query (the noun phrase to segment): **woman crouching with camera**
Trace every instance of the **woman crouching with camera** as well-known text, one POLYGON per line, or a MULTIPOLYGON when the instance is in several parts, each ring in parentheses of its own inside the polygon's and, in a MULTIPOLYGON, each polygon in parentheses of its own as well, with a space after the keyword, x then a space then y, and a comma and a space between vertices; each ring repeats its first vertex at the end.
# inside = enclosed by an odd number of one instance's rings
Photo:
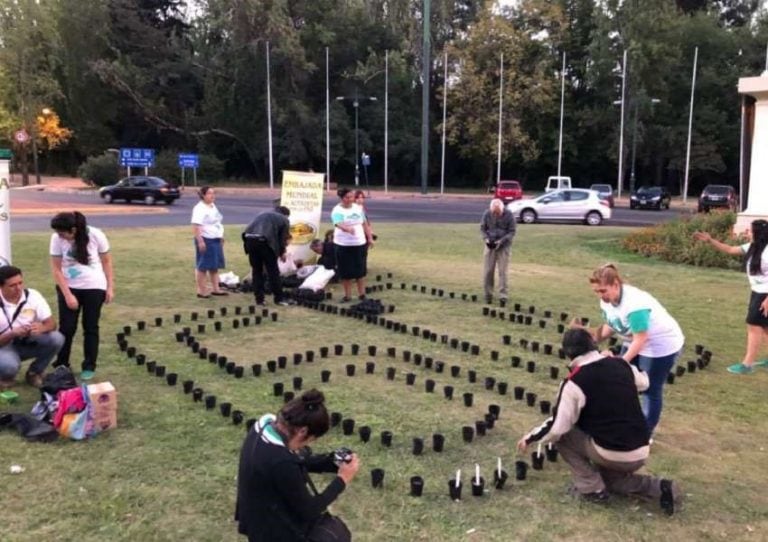
POLYGON ((238 531, 248 537, 249 542, 271 542, 324 540, 320 531, 327 529, 347 530, 342 521, 326 513, 326 509, 354 478, 359 468, 358 456, 352 453, 331 453, 323 455, 299 454, 300 450, 327 432, 330 425, 329 415, 324 403, 324 396, 320 391, 310 390, 285 404, 276 417, 271 414, 263 415, 248 433, 241 451, 238 476, 238 489, 235 520, 239 522, 238 531), (318 494, 307 472, 333 472, 338 474, 323 491, 318 494))

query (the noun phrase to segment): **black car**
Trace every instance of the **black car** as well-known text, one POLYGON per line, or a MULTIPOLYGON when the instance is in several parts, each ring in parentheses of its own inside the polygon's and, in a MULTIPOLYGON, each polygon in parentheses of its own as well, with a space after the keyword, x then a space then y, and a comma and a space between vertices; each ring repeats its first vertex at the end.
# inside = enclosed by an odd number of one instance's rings
POLYGON ((128 204, 132 201, 142 201, 148 205, 152 205, 158 201, 163 201, 170 205, 181 196, 177 187, 171 185, 161 178, 149 176, 132 176, 123 179, 114 185, 102 187, 99 192, 102 199, 107 203, 111 203, 115 200, 125 200, 128 204))
POLYGON ((739 209, 738 200, 738 196, 735 189, 731 186, 727 185, 707 185, 702 192, 698 201, 698 212, 708 212, 712 207, 726 208, 735 212, 739 209))
POLYGON ((630 209, 641 208, 651 208, 659 210, 664 209, 670 209, 671 195, 666 188, 658 186, 644 186, 639 188, 630 195, 630 209))

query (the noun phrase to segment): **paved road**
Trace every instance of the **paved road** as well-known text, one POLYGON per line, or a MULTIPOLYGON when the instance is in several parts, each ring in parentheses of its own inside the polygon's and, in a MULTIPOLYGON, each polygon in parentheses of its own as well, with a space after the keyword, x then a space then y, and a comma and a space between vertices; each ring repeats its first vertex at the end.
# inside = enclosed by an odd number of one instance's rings
MULTIPOLYGON (((94 192, 86 191, 81 192, 15 191, 11 192, 11 210, 16 200, 18 208, 28 207, 50 208, 52 212, 27 215, 19 213, 13 213, 12 231, 43 231, 48 229, 51 215, 60 210, 71 210, 88 207, 89 222, 97 226, 108 228, 188 225, 192 207, 198 200, 194 194, 186 193, 174 205, 168 206, 161 204, 148 208, 142 204, 104 204, 94 192)), ((374 222, 418 222, 477 223, 488 202, 487 197, 467 196, 425 196, 406 194, 378 195, 374 192, 366 204, 374 222)), ((262 190, 250 192, 225 193, 218 195, 216 203, 223 213, 227 224, 247 224, 258 212, 270 208, 274 195, 262 190)), ((672 219, 680 214, 681 210, 659 211, 645 211, 614 208, 613 218, 608 224, 633 227, 650 225, 672 219)), ((323 221, 329 222, 329 212, 338 199, 329 195, 324 202, 323 221)))

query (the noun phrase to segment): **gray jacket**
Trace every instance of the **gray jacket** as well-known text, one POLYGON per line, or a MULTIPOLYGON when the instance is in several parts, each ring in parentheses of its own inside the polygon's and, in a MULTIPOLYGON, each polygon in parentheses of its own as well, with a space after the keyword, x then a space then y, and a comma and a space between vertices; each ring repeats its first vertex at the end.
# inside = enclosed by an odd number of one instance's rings
POLYGON ((509 245, 514 237, 516 232, 516 221, 514 216, 509 210, 504 209, 503 213, 499 216, 494 215, 490 210, 486 210, 481 220, 480 229, 484 240, 495 242, 499 248, 509 245))

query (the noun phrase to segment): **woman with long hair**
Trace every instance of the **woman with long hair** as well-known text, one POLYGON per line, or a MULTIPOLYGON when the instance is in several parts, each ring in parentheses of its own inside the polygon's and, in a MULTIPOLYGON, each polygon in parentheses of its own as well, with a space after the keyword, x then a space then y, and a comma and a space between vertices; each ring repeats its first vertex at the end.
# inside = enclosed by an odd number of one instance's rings
POLYGON ((83 343, 83 356, 81 378, 86 381, 92 378, 96 369, 99 345, 99 323, 103 304, 112 302, 114 295, 114 278, 110 246, 106 236, 100 229, 88 225, 85 217, 81 212, 61 212, 52 218, 51 227, 55 233, 51 235, 50 246, 51 268, 56 285, 59 316, 59 330, 64 336, 65 341, 53 365, 69 366, 72 343, 77 327, 78 318, 82 312, 83 343))
POLYGON ((202 186, 198 192, 200 200, 193 209, 191 220, 193 228, 196 261, 195 259, 197 298, 208 299, 211 295, 218 296, 224 296, 229 294, 220 290, 219 279, 219 269, 225 268, 225 261, 223 249, 224 240, 223 217, 216 206, 214 188, 207 186, 202 186), (207 286, 210 282, 210 292, 207 286))
MULTIPOLYGON (((615 334, 619 335, 625 343, 619 356, 630 363, 636 364, 640 369, 648 374, 649 386, 643 394, 641 403, 651 437, 660 419, 663 405, 663 388, 668 374, 676 362, 683 348, 685 339, 679 324, 651 294, 625 282, 614 264, 605 264, 594 270, 589 280, 594 293, 599 297, 604 323, 591 331, 597 344, 615 334)), ((571 327, 580 327, 579 322, 573 322, 571 327)))
POLYGON ((310 443, 324 435, 329 430, 330 422, 322 392, 312 389, 285 404, 277 415, 264 414, 247 434, 241 450, 237 480, 237 499, 235 519, 238 523, 238 531, 248 537, 249 542, 278 542, 315 540, 308 534, 321 518, 325 510, 351 482, 360 467, 357 454, 349 453, 341 460, 335 460, 334 454, 311 455, 299 453, 310 443), (308 472, 321 473, 336 473, 335 479, 321 492, 315 491, 308 472), (314 490, 310 494, 308 482, 314 490))
POLYGON ((355 202, 354 192, 347 188, 340 188, 337 193, 340 201, 332 210, 331 217, 334 227, 334 235, 333 240, 336 252, 337 273, 342 284, 344 292, 343 302, 349 302, 351 298, 351 291, 352 281, 356 282, 359 300, 365 299, 365 278, 367 273, 366 260, 366 250, 374 244, 372 233, 363 208, 355 202))
POLYGON ((768 359, 758 360, 761 343, 768 342, 768 252, 765 248, 768 244, 768 221, 760 219, 752 222, 750 230, 751 242, 736 246, 729 245, 714 238, 707 232, 694 232, 694 239, 706 242, 718 251, 734 256, 742 256, 746 264, 747 277, 751 288, 750 299, 746 317, 747 331, 747 345, 745 354, 742 361, 729 366, 726 370, 735 374, 751 374, 755 367, 768 367, 768 359))

